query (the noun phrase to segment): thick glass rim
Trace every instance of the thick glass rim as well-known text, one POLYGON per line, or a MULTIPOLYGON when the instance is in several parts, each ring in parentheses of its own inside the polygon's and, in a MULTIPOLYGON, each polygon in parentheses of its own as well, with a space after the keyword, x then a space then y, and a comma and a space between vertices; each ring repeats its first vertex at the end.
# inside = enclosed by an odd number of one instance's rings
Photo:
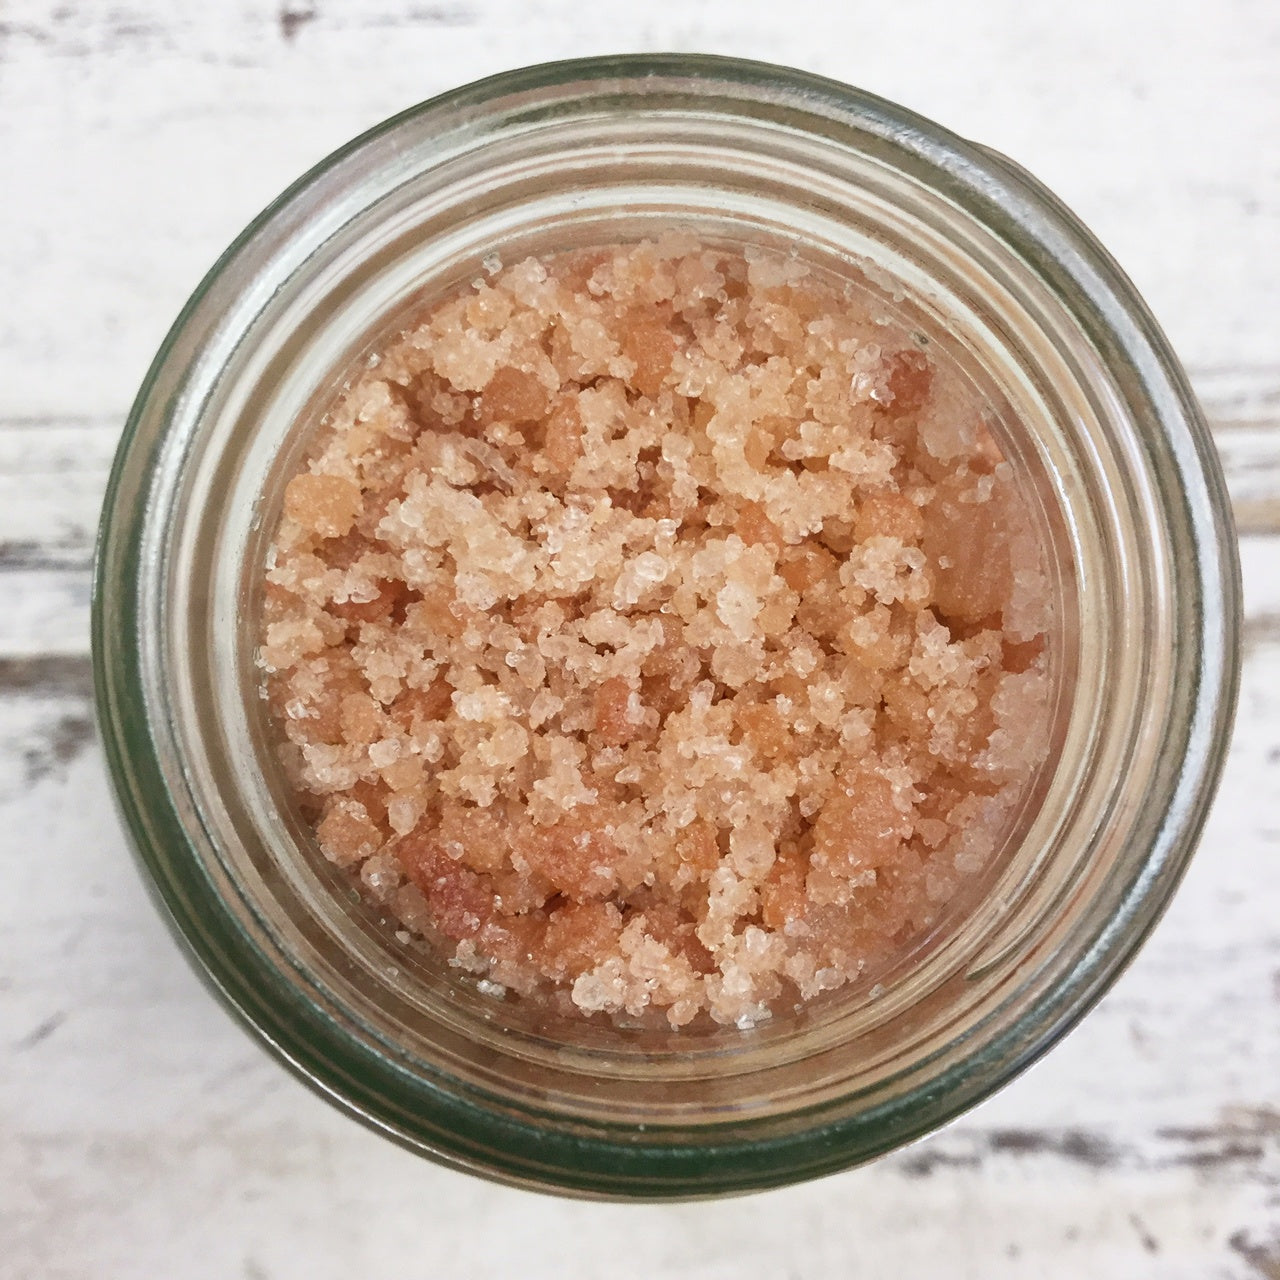
POLYGON ((1193 848, 1219 775, 1238 684, 1239 574, 1224 487, 1205 425, 1177 361, 1132 286, 1080 222, 1040 185, 1011 163, 897 106, 832 81, 761 63, 688 54, 599 58, 542 65, 489 78, 409 108, 333 153, 275 200, 226 251, 192 296, 156 356, 127 421, 105 499, 94 583, 93 648, 99 722, 117 797, 151 889, 197 968, 227 1006, 286 1066, 349 1113, 414 1150, 487 1176, 584 1195, 662 1198, 742 1191, 818 1176, 874 1156, 930 1131, 991 1093, 1055 1043, 1101 997, 1155 924, 1193 848), (533 1116, 499 1111, 420 1077, 368 1042, 356 1040, 325 1010, 274 971, 257 940, 221 903, 220 890, 183 852, 195 814, 168 787, 148 719, 139 633, 146 625, 138 582, 149 555, 147 506, 156 466, 171 465, 159 448, 187 368, 210 322, 200 309, 223 276, 250 253, 263 230, 323 216, 322 187, 349 158, 377 145, 408 121, 482 119, 497 103, 548 90, 584 92, 609 81, 674 91, 708 85, 840 136, 874 138, 927 168, 936 188, 1010 243, 1052 284, 1099 348, 1130 374, 1132 393, 1146 403, 1175 461, 1198 592, 1193 683, 1185 690, 1187 752, 1171 769, 1168 815, 1123 901, 1065 983, 1046 1001, 940 1071, 928 1088, 835 1123, 818 1115, 789 1136, 752 1137, 749 1126, 725 1127, 724 1140, 690 1149, 646 1141, 626 1126, 550 1131, 533 1116))

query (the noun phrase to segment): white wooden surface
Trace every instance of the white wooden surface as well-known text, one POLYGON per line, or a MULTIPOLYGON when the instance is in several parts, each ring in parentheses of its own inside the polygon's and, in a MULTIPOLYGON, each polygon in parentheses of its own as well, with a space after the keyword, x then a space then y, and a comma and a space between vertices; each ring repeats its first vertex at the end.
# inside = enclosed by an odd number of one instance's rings
POLYGON ((318 0, 91 3, 0 0, 0 1277, 9 1278, 224 1277, 651 1277, 1169 1277, 1274 1280, 1280 1276, 1280 455, 1280 12, 1275 0, 1076 0, 1075 4, 710 0, 318 0), (1088 1021, 1038 1068, 945 1132, 862 1171, 748 1200, 677 1207, 584 1206, 506 1190, 433 1168, 361 1130, 294 1083, 231 1024, 189 973, 146 899, 124 849, 92 730, 87 661, 87 603, 92 530, 109 459, 130 398, 164 330, 203 270, 246 220, 306 165, 392 111, 461 81, 530 61, 599 51, 698 49, 793 62, 893 97, 1013 156, 1039 174, 1088 220, 1141 286, 1188 365, 1216 429, 1241 526, 1248 600, 1248 652, 1239 724, 1220 798, 1187 884, 1142 956, 1088 1021))

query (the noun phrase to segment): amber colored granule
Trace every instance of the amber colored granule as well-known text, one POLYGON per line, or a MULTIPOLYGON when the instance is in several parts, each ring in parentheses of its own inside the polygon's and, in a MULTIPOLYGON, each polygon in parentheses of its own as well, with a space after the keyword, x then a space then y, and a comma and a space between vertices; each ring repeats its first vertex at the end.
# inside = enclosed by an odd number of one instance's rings
POLYGON ((1038 538, 979 401, 952 364, 876 308, 866 287, 845 286, 780 255, 718 251, 672 235, 662 240, 518 263, 427 311, 335 399, 307 467, 289 481, 264 583, 260 661, 286 767, 325 856, 358 876, 369 896, 459 964, 526 995, 562 987, 582 1013, 751 1024, 820 992, 881 971, 924 933, 997 851, 1047 749, 1049 595, 1038 538))

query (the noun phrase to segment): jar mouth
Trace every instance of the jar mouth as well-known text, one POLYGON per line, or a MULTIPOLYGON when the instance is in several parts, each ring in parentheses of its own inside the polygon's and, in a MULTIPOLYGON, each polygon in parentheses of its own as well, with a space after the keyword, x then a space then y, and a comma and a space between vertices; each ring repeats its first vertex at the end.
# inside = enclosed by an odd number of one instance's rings
POLYGON ((108 489, 96 566, 93 643, 100 723, 118 797, 148 877, 178 934, 228 1005, 287 1064, 342 1108, 414 1149, 488 1177, 586 1195, 666 1197, 715 1194, 789 1182, 860 1162, 927 1131, 984 1097, 1045 1050, 1097 1000, 1156 921, 1191 852, 1221 766, 1238 680, 1239 572, 1221 476, 1187 381, 1134 289, 1071 213, 1012 164, 884 101, 795 71, 728 59, 668 56, 594 59, 529 68, 461 89, 402 113, 328 158, 271 206, 222 257, 177 320, 135 402, 108 489), (786 1027, 659 1044, 625 1033, 549 1034, 546 1026, 501 1024, 484 1002, 388 951, 385 936, 336 880, 295 854, 301 839, 265 781, 266 748, 243 701, 224 693, 247 685, 246 570, 263 562, 264 484, 298 442, 292 428, 390 311, 422 284, 461 281, 495 245, 533 251, 590 233, 623 240, 675 220, 721 235, 763 237, 837 259, 872 259, 1000 365, 1001 392, 1029 406, 1043 430, 1024 446, 1044 479, 1046 520, 1062 513, 1060 595, 1073 629, 1061 722, 1061 760, 1010 874, 993 885, 963 944, 942 946, 872 1006, 823 1005, 786 1027))

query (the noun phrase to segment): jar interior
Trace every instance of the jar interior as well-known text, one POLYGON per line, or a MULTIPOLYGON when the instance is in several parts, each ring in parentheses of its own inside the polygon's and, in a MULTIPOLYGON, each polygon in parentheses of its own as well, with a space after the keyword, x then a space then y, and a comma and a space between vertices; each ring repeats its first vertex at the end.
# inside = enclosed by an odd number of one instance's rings
POLYGON ((204 409, 208 430, 189 458, 171 537, 167 645, 183 756, 225 894, 309 998, 403 1069, 498 1105, 609 1126, 708 1126, 729 1118, 777 1119, 823 1103, 848 1109, 921 1074, 959 1038, 1033 997, 1034 979, 1053 967, 1069 917, 1087 909, 1110 866, 1081 832, 1098 828, 1096 796, 1153 746, 1135 738, 1129 697, 1161 697, 1160 674, 1146 667, 1169 625, 1159 609, 1165 565, 1134 550, 1134 531, 1159 512, 1107 425, 1125 410, 1098 356, 1026 264, 1005 244, 916 180, 869 156, 856 174, 832 172, 812 155, 769 161, 726 127, 710 142, 676 119, 638 143, 624 141, 616 122, 580 123, 569 140, 553 123, 472 172, 467 156, 400 184, 332 232, 257 317, 204 409), (477 277, 491 254, 504 260, 653 237, 675 226, 712 245, 775 247, 842 278, 860 273, 888 312, 954 351, 986 402, 1040 529, 1058 626, 1051 648, 1054 697, 1051 756, 972 900, 960 903, 874 987, 852 984, 751 1029, 630 1027, 552 1015, 534 1000, 497 1000, 419 945, 404 943, 342 873, 325 862, 286 791, 258 696, 256 591, 283 494, 323 410, 343 380, 418 306, 477 277), (1119 607, 1125 597, 1155 602, 1144 615, 1119 607))

